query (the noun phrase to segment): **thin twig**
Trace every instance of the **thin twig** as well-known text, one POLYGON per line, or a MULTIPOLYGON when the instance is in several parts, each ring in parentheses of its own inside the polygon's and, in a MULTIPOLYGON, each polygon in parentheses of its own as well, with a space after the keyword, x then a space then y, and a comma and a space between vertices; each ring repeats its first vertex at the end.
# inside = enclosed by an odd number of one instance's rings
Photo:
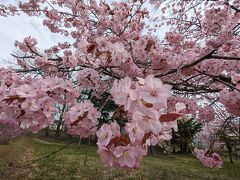
POLYGON ((37 159, 33 160, 30 162, 23 165, 14 165, 11 163, 9 163, 9 166, 16 168, 23 168, 31 165, 37 163, 37 162, 47 158, 63 150, 69 146, 70 145, 74 143, 72 142, 69 143, 57 150, 52 152, 49 154, 41 157, 37 159))

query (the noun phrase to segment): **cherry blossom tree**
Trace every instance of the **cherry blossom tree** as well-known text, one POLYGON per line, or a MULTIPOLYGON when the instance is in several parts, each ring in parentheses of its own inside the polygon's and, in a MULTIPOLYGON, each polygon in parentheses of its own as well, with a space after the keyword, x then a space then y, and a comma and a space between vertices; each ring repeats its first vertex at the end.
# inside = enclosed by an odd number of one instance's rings
POLYGON ((20 128, 16 123, 8 121, 9 120, 3 121, 5 120, 1 120, 0 125, 0 144, 7 144, 12 140, 13 140, 18 137, 22 135, 26 134, 26 131, 20 128))
MULTIPOLYGON (((222 121, 230 116, 238 117, 240 113, 240 49, 239 45, 240 37, 240 2, 236 0, 175 0, 133 0, 108 2, 103 0, 82 1, 78 0, 29 0, 16 5, 0 4, 0 15, 4 18, 25 14, 38 17, 43 19, 43 24, 53 33, 58 33, 64 37, 68 37, 71 41, 59 43, 42 51, 38 47, 38 41, 33 37, 27 37, 21 41, 16 41, 15 45, 22 53, 13 55, 19 65, 19 69, 1 69, 0 108, 1 108, 0 121, 5 120, 18 123, 21 128, 35 132, 48 126, 52 123, 57 112, 56 106, 63 105, 62 114, 69 134, 79 135, 83 138, 96 134, 98 139, 98 152, 103 163, 109 166, 123 168, 136 168, 140 166, 140 161, 147 152, 147 147, 172 138, 172 129, 177 130, 177 119, 186 116, 196 117, 206 125, 212 121, 222 121), (113 112, 109 113, 109 122, 100 123, 104 107, 112 100, 116 106, 113 112), (108 95, 99 107, 94 104, 93 98, 100 98, 104 93, 108 95), (82 100, 82 93, 88 89, 92 97, 82 100)), ((210 167, 221 167, 222 161, 218 154, 203 150, 196 150, 197 157, 206 165, 210 167)))

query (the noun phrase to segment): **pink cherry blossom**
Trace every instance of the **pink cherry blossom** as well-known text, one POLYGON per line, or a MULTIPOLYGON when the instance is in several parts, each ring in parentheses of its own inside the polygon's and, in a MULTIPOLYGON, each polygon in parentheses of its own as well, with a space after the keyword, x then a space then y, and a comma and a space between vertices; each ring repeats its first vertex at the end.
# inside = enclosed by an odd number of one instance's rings
POLYGON ((107 146, 112 138, 112 131, 111 126, 107 124, 103 124, 100 129, 96 132, 96 134, 98 138, 98 142, 104 146, 107 146))
POLYGON ((65 123, 68 128, 68 133, 70 134, 74 134, 79 135, 84 138, 86 138, 92 135, 94 135, 97 129, 97 123, 98 125, 97 118, 99 118, 100 114, 93 106, 93 104, 89 101, 84 101, 84 102, 77 104, 76 104, 70 108, 68 112, 65 115, 65 123))
POLYGON ((131 146, 123 147, 125 146, 119 146, 119 148, 118 146, 114 152, 114 155, 117 159, 118 157, 118 162, 122 168, 123 167, 126 166, 132 168, 135 166, 135 160, 136 162, 135 158, 137 157, 133 150, 129 147, 131 146))
POLYGON ((162 126, 159 120, 160 116, 160 114, 156 109, 150 108, 146 108, 142 106, 140 108, 133 113, 132 117, 132 121, 133 121, 139 124, 139 125, 143 130, 145 133, 152 132, 156 134, 158 134, 161 130, 162 126))
POLYGON ((138 92, 140 97, 145 101, 154 105, 154 106, 159 109, 168 107, 167 106, 167 98, 170 97, 171 93, 170 92, 171 87, 168 85, 163 85, 162 81, 158 79, 157 79, 150 75, 151 76, 146 77, 145 82, 146 82, 144 86, 140 88, 138 92))
POLYGON ((223 163, 223 161, 220 156, 216 153, 208 153, 201 149, 196 149, 196 147, 194 151, 196 154, 196 156, 205 166, 213 168, 221 168, 223 163))
POLYGON ((140 140, 141 142, 143 138, 145 133, 144 132, 137 122, 130 122, 132 123, 127 123, 125 127, 126 132, 127 132, 132 143, 139 143, 140 140))
POLYGON ((209 122, 214 120, 215 114, 214 109, 212 107, 208 106, 207 106, 203 108, 199 108, 199 121, 205 122, 203 121, 209 122))
POLYGON ((98 147, 97 153, 101 156, 100 157, 101 161, 106 165, 112 167, 114 162, 114 156, 112 152, 113 150, 112 151, 113 147, 114 146, 111 146, 112 148, 107 148, 100 143, 97 143, 98 147))
POLYGON ((127 145, 129 146, 119 146, 115 149, 114 154, 114 155, 117 159, 118 164, 119 162, 120 167, 132 168, 140 166, 139 165, 139 160, 144 154, 145 156, 145 151, 140 148, 141 147, 135 146, 137 147, 133 146, 127 145))
POLYGON ((80 87, 84 88, 88 88, 92 87, 97 88, 98 86, 99 80, 100 82, 100 77, 98 72, 92 69, 86 68, 82 70, 79 73, 77 78, 79 83, 80 87))
POLYGON ((19 87, 16 93, 18 95, 22 97, 29 98, 35 97, 36 95, 36 91, 32 86, 25 84, 23 84, 23 85, 19 87))
POLYGON ((119 81, 115 81, 112 88, 111 89, 111 93, 115 102, 120 105, 123 105, 126 111, 127 110, 130 108, 132 101, 136 100, 136 93, 132 88, 131 90, 132 83, 131 79, 128 77, 125 78, 119 81))
POLYGON ((112 132, 113 137, 117 137, 121 135, 120 131, 120 127, 118 123, 115 121, 111 123, 110 124, 110 125, 112 132))
POLYGON ((183 103, 179 102, 175 104, 176 112, 179 112, 185 109, 186 109, 186 105, 183 103))
POLYGON ((236 84, 239 82, 240 82, 240 73, 238 73, 232 72, 231 75, 232 82, 236 84))
POLYGON ((96 40, 98 50, 101 51, 109 51, 112 45, 112 43, 108 41, 105 37, 98 37, 96 40))
POLYGON ((25 100, 21 105, 22 108, 26 110, 30 109, 32 111, 37 111, 41 108, 40 107, 36 101, 35 99, 28 99, 30 100, 25 100))

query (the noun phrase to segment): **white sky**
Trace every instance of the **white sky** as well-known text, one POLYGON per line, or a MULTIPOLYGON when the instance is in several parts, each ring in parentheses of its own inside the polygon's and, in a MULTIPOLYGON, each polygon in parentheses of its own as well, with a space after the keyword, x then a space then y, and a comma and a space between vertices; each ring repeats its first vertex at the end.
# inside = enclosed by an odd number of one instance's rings
MULTIPOLYGON (((0 67, 5 66, 7 66, 5 61, 12 61, 12 58, 10 54, 11 53, 16 49, 14 45, 15 40, 22 41, 25 37, 30 36, 31 36, 37 39, 39 44, 38 45, 39 49, 44 49, 49 47, 60 41, 64 41, 64 36, 58 35, 59 34, 50 33, 50 32, 47 27, 43 26, 42 21, 42 19, 38 17, 30 17, 24 14, 20 16, 8 17, 4 17, 0 16, 0 67)), ((0 0, 0 4, 4 4, 17 3, 20 1, 18 0, 0 0)))
MULTIPOLYGON (((42 19, 39 17, 30 17, 24 14, 20 16, 8 17, 4 17, 0 16, 0 67, 5 67, 10 65, 6 63, 8 62, 12 62, 14 61, 10 54, 11 53, 16 49, 14 45, 15 40, 22 41, 25 37, 30 36, 35 37, 38 41, 38 46, 40 49, 44 49, 50 47, 59 41, 62 42, 67 40, 66 37, 56 34, 50 32, 47 27, 45 27, 42 23, 42 19)), ((19 2, 19 0, 0 0, 0 4, 15 4, 19 2)))

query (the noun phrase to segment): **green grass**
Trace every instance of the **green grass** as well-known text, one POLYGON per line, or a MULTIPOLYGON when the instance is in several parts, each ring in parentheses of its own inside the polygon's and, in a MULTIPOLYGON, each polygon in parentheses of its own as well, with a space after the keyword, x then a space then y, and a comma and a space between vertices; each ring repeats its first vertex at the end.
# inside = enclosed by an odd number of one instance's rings
POLYGON ((108 168, 102 165, 96 152, 96 147, 84 145, 79 146, 74 144, 65 149, 60 152, 40 161, 33 165, 21 169, 8 166, 9 161, 19 165, 25 164, 31 160, 44 156, 64 146, 64 143, 44 141, 34 138, 22 138, 8 145, 0 145, 0 172, 16 172, 9 174, 0 174, 0 179, 70 179, 165 179, 169 180, 174 179, 182 180, 193 179, 224 179, 228 180, 233 179, 240 179, 240 161, 236 161, 232 165, 227 159, 222 169, 212 169, 204 167, 201 163, 192 156, 180 155, 163 155, 159 153, 153 156, 149 156, 144 159, 141 164, 141 168, 136 170, 123 170, 108 168))

